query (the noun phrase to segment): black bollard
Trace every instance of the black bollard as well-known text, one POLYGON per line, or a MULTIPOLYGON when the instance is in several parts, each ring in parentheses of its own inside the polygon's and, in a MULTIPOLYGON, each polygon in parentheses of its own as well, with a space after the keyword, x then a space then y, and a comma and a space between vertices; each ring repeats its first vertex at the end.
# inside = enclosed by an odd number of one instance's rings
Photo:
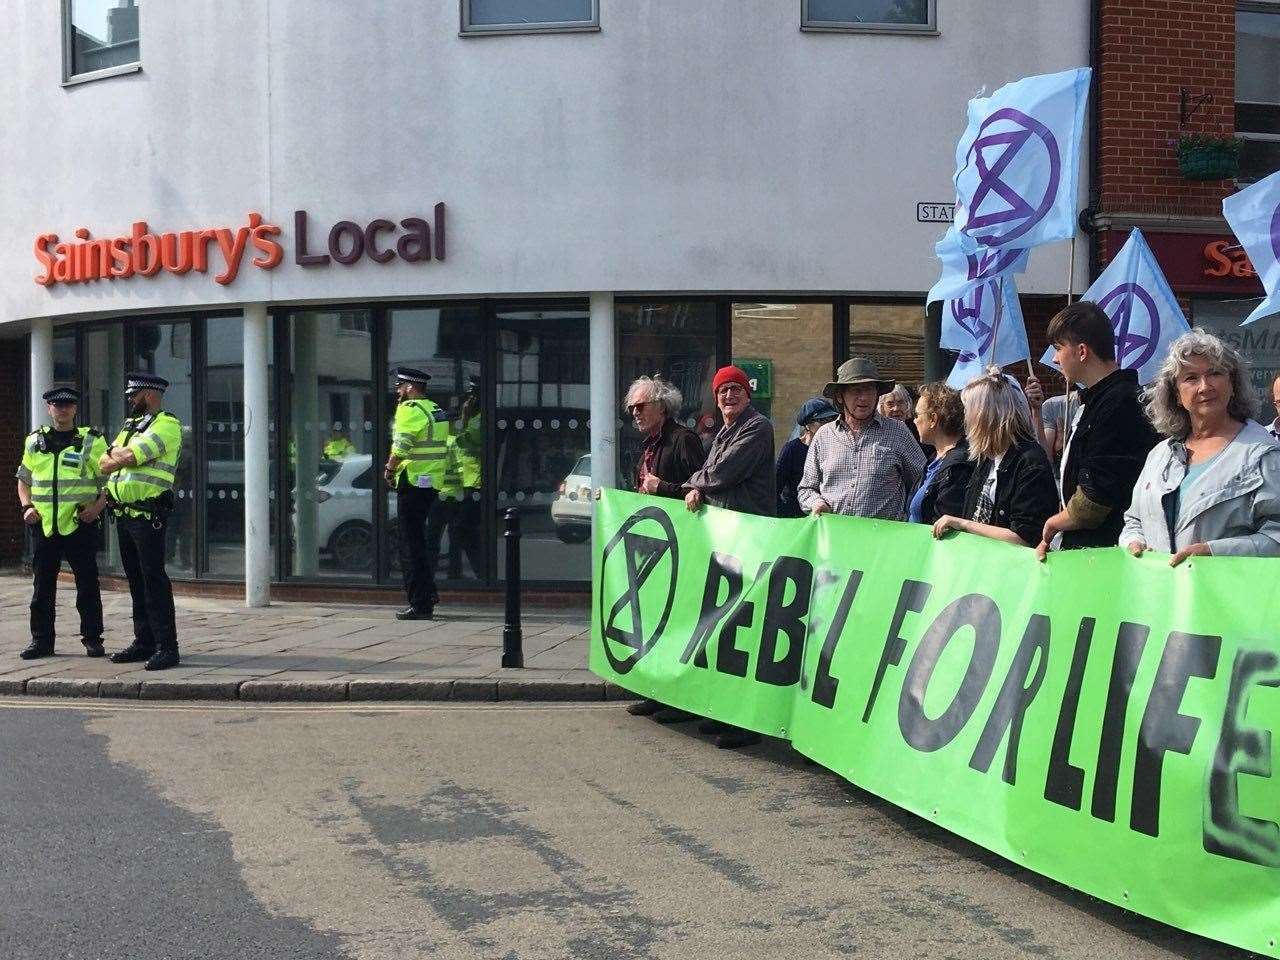
POLYGON ((504 536, 506 547, 506 614, 503 632, 503 651, 501 663, 503 667, 524 668, 520 605, 520 524, 518 510, 510 507, 506 512, 504 536))

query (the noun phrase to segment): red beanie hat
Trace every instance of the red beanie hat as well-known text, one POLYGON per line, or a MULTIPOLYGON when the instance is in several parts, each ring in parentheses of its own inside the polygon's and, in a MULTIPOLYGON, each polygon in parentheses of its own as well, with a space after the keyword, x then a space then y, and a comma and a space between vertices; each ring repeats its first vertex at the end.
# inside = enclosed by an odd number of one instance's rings
POLYGON ((717 393, 723 384, 734 382, 740 384, 750 397, 751 391, 750 382, 745 372, 736 366, 731 365, 720 368, 714 376, 712 386, 713 394, 717 393))

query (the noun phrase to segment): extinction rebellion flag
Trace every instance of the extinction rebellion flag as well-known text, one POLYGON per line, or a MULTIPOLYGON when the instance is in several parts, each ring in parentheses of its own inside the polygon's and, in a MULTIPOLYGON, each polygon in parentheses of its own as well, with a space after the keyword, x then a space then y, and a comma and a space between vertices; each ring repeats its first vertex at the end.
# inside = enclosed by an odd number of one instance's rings
POLYGON ((795 749, 868 791, 1031 869, 1119 906, 1269 956, 1279 956, 1276 906, 1280 899, 1280 786, 1273 774, 1273 732, 1280 724, 1280 591, 1241 588, 1275 581, 1274 560, 1227 557, 1196 558, 1174 569, 1156 553, 1135 558, 1118 548, 1056 552, 1042 565, 1028 549, 965 534, 936 542, 928 526, 837 516, 780 521, 710 508, 691 515, 682 502, 605 490, 594 517, 592 670, 635 694, 792 742, 795 749))

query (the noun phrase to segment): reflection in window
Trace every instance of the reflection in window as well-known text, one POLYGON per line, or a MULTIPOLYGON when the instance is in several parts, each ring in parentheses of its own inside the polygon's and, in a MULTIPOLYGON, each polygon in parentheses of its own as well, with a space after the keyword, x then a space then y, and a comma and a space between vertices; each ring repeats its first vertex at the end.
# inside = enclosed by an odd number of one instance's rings
MULTIPOLYGON (((177 417, 182 426, 182 443, 175 477, 173 510, 169 518, 166 562, 170 573, 182 577, 195 576, 195 510, 193 472, 194 451, 193 446, 192 333, 190 321, 140 323, 134 327, 134 354, 130 368, 156 374, 168 380, 170 385, 162 396, 162 409, 177 417)), ((117 386, 116 403, 123 403, 123 384, 117 386)))
MULTIPOLYGON (((77 381, 76 337, 73 330, 55 335, 52 346, 53 374, 53 383, 60 385, 75 385, 77 381)), ((81 424, 85 425, 88 421, 83 421, 84 409, 80 410, 81 424)))
POLYGON ((462 0, 462 29, 464 33, 503 32, 534 30, 590 29, 598 27, 598 0, 462 0))
POLYGON ((936 30, 936 0, 802 0, 802 26, 806 28, 850 30, 936 30))
POLYGON ((69 54, 68 77, 91 73, 109 68, 134 64, 140 60, 139 0, 66 0, 69 19, 67 27, 69 54))
POLYGON ((1193 326, 1219 337, 1240 351, 1248 363, 1250 381, 1259 400, 1258 420, 1269 425, 1276 415, 1271 403, 1271 385, 1280 371, 1280 314, 1263 317, 1248 326, 1240 324, 1258 304, 1259 300, 1225 300, 1197 299, 1192 301, 1192 314, 1189 319, 1193 326))
POLYGON ((1236 13, 1236 132, 1243 142, 1239 179, 1250 182, 1262 179, 1280 169, 1280 8, 1266 10, 1250 4, 1236 13))
MULTIPOLYGON (((125 353, 123 325, 117 323, 104 328, 87 330, 84 335, 85 352, 84 375, 85 394, 82 398, 80 416, 82 424, 94 426, 101 430, 110 442, 117 436, 124 418, 125 353)), ((103 537, 99 551, 99 566, 101 570, 118 573, 121 569, 114 524, 105 521, 102 525, 103 537)))
MULTIPOLYGON (((619 333, 619 378, 618 397, 621 404, 630 385, 637 377, 660 375, 673 383, 682 392, 683 404, 677 418, 685 425, 697 431, 700 419, 708 417, 715 421, 715 408, 710 386, 716 365, 716 305, 711 302, 664 302, 660 303, 617 303, 615 310, 619 333)), ((619 433, 619 484, 626 489, 635 489, 643 439, 624 409, 620 414, 624 424, 619 433)))
POLYGON ((374 463, 374 400, 372 376, 373 330, 366 313, 354 323, 351 312, 298 311, 289 316, 288 394, 290 419, 285 451, 291 545, 288 568, 290 575, 307 578, 369 576, 374 573, 374 490, 355 483, 374 463))
POLYGON ((849 357, 865 356, 875 363, 882 377, 902 383, 915 390, 925 377, 925 312, 920 304, 854 304, 850 305, 849 342, 849 357))

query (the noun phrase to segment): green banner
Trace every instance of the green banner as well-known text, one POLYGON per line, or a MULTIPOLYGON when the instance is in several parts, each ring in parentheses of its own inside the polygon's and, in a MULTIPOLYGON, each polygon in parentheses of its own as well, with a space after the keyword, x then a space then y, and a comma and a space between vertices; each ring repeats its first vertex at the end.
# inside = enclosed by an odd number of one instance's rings
POLYGON ((1030 550, 964 534, 935 543, 927 526, 841 517, 776 520, 709 508, 693 516, 680 501, 605 491, 595 517, 591 669, 604 679, 676 707, 791 741, 798 751, 875 794, 1026 867, 1129 910, 1266 955, 1280 956, 1280 782, 1272 778, 1272 731, 1280 726, 1280 564, 1254 558, 1197 558, 1173 570, 1163 554, 1135 559, 1118 548, 1056 554, 1040 565, 1030 550))

